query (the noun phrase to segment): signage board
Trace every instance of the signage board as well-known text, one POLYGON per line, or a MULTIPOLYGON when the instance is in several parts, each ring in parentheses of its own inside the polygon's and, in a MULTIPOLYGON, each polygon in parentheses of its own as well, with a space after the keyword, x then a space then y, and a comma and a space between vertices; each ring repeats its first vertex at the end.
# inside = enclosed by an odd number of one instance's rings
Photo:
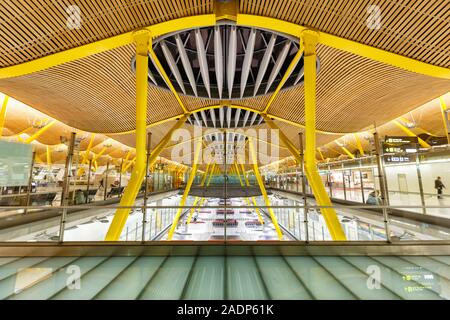
POLYGON ((28 181, 30 172, 30 168, 32 161, 32 146, 29 144, 19 143, 4 141, 0 141, 0 187, 13 186, 23 186, 28 185, 28 181))
POLYGON ((384 155, 384 159, 385 163, 407 163, 415 161, 415 156, 406 154, 407 155, 384 155))
POLYGON ((383 145, 383 152, 389 154, 418 153, 418 137, 402 136, 386 136, 383 145))

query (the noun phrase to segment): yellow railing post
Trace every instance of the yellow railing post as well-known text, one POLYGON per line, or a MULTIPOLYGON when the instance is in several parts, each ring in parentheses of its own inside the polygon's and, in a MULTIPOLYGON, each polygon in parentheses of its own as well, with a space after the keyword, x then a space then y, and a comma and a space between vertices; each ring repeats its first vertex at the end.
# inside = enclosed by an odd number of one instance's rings
POLYGON ((257 157, 254 145, 252 140, 249 136, 249 144, 248 142, 250 154, 252 158, 253 166, 253 170, 257 181, 259 186, 270 216, 273 223, 278 236, 279 240, 282 240, 283 235, 277 221, 277 219, 271 206, 270 200, 268 197, 267 192, 265 188, 264 183, 259 172, 258 164, 257 161, 257 157))
POLYGON ((339 220, 330 200, 324 186, 317 169, 316 162, 316 45, 318 41, 318 35, 315 31, 309 30, 302 31, 302 40, 304 51, 304 79, 305 119, 306 130, 305 134, 306 138, 305 153, 305 165, 306 173, 315 197, 319 205, 328 207, 321 209, 324 218, 332 238, 335 240, 346 240, 346 238, 339 220))
MULTIPOLYGON (((181 207, 185 205, 189 192, 194 180, 198 167, 198 162, 200 155, 202 147, 202 139, 200 139, 197 143, 197 144, 194 156, 192 169, 182 197, 179 206, 181 207)), ((170 229, 168 233, 168 240, 172 240, 173 235, 175 231, 180 217, 182 212, 184 209, 183 208, 179 208, 174 218, 174 220, 170 229)))

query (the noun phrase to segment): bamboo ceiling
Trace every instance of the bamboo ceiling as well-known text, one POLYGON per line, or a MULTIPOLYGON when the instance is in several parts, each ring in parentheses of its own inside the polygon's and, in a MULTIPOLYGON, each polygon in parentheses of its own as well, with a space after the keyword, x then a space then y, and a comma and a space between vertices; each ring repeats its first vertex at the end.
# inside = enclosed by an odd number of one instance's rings
MULTIPOLYGON (((214 0, 173 0, 109 1, 93 0, 0 1, 0 15, 2 19, 0 31, 0 68, 14 65, 160 22, 187 16, 214 12, 214 0), (67 10, 68 5, 77 5, 81 9, 83 24, 81 29, 67 29, 67 10)), ((374 1, 364 0, 357 1, 339 0, 322 1, 312 0, 299 1, 287 0, 241 0, 239 7, 241 13, 269 16, 299 24, 441 67, 450 68, 450 2, 445 0, 423 0, 403 1, 381 0, 375 2, 381 9, 383 25, 379 31, 364 27, 368 17, 367 8, 374 1)), ((24 76, 0 80, 0 91, 17 99, 71 127, 86 131, 109 134, 133 130, 135 126, 135 86, 130 64, 134 51, 133 44, 24 76)), ((375 124, 380 125, 400 116, 450 91, 450 81, 417 74, 328 47, 319 44, 318 53, 321 65, 317 80, 317 129, 339 133, 363 130, 375 124)), ((281 91, 269 110, 272 114, 300 124, 304 123, 303 96, 303 85, 281 91)), ((168 91, 149 85, 148 108, 148 124, 182 114, 182 110, 173 95, 168 91)), ((180 96, 189 111, 217 103, 211 100, 180 96)), ((264 96, 235 102, 235 104, 263 110, 270 96, 264 96)), ((155 145, 171 123, 152 128, 155 145)), ((110 136, 130 146, 134 144, 134 134, 110 136)), ((291 139, 295 139, 299 129, 283 123, 282 127, 291 139)), ((336 139, 341 135, 318 135, 318 146, 336 139)), ((49 132, 44 138, 49 144, 52 139, 49 132)))

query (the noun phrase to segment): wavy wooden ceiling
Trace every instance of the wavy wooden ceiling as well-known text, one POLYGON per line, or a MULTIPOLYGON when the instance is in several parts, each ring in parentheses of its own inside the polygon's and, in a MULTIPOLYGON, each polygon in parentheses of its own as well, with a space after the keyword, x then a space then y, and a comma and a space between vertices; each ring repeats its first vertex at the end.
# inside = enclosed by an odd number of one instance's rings
POLYGON ((112 0, 57 0, 9 0, 0 2, 0 15, 2 19, 0 34, 0 67, 18 64, 71 48, 158 23, 190 15, 212 13, 213 7, 213 0, 142 0, 134 1, 112 0), (79 6, 82 20, 82 29, 67 29, 68 11, 69 6, 79 6))
POLYGON ((382 0, 357 0, 353 1, 345 0, 252 0, 240 0, 240 12, 277 18, 305 26, 392 52, 418 60, 444 67, 450 67, 450 25, 449 21, 450 9, 450 2, 446 0, 414 0, 404 1, 382 0), (382 25, 380 30, 368 28, 366 22, 370 15, 367 8, 373 4, 380 8, 382 25))
MULTIPOLYGON (((155 1, 145 0, 133 2, 114 0, 107 2, 98 0, 24 1, 0 1, 0 14, 3 18, 0 31, 0 67, 13 65, 152 24, 184 16, 213 12, 213 0, 177 0, 155 1), (84 26, 80 29, 67 30, 67 5, 78 5, 81 9, 84 26)), ((443 67, 450 67, 450 2, 445 0, 377 1, 383 13, 383 28, 377 31, 364 27, 370 0, 352 1, 337 0, 323 1, 240 0, 240 12, 270 16, 319 29, 323 31, 443 67)), ((135 126, 134 114, 135 94, 134 76, 130 68, 130 61, 135 49, 130 45, 25 76, 0 80, 0 91, 9 95, 71 126, 85 131, 111 133, 132 130, 135 126)), ((450 81, 416 74, 320 45, 318 50, 321 66, 317 84, 317 129, 338 132, 359 131, 376 123, 381 124, 412 110, 450 90, 450 81)), ((149 85, 148 110, 149 124, 164 119, 181 114, 181 109, 170 92, 149 85)), ((303 124, 303 87, 299 86, 281 92, 269 111, 273 114, 303 124)), ((211 100, 181 96, 189 111, 217 103, 211 100)), ((262 110, 268 101, 268 96, 234 102, 238 104, 262 110)), ((298 128, 283 124, 283 128, 292 139, 296 138, 298 128)), ((168 127, 167 124, 155 128, 155 144, 168 127)), ((133 134, 113 137, 133 146, 133 134)), ((327 143, 339 136, 319 136, 319 144, 327 143)))
MULTIPOLYGON (((110 133, 127 131, 135 128, 135 93, 134 75, 130 67, 130 61, 133 54, 133 44, 25 76, 0 80, 0 91, 9 95, 73 127, 92 132, 110 133)), ((347 132, 358 131, 371 125, 376 121, 381 124, 414 109, 430 100, 450 91, 450 81, 416 74, 330 48, 323 46, 319 46, 318 54, 321 60, 321 69, 318 76, 317 89, 317 127, 322 130, 336 132, 347 132)), ((148 124, 164 119, 182 114, 182 110, 171 92, 150 85, 148 99, 148 124)), ((303 124, 303 86, 296 87, 282 91, 270 109, 269 113, 303 124)), ((189 110, 194 110, 205 106, 217 104, 216 101, 185 96, 181 98, 189 110)), ((264 96, 234 102, 237 104, 262 110, 266 104, 269 96, 264 96)))

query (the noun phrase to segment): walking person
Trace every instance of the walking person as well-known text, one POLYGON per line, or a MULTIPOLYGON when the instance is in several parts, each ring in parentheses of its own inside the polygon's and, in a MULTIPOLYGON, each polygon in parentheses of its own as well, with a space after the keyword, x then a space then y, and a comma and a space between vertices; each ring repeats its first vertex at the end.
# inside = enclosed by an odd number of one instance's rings
POLYGON ((435 181, 435 189, 437 189, 437 197, 438 199, 442 199, 442 191, 445 187, 446 188, 441 179, 441 177, 437 177, 437 179, 435 181))

